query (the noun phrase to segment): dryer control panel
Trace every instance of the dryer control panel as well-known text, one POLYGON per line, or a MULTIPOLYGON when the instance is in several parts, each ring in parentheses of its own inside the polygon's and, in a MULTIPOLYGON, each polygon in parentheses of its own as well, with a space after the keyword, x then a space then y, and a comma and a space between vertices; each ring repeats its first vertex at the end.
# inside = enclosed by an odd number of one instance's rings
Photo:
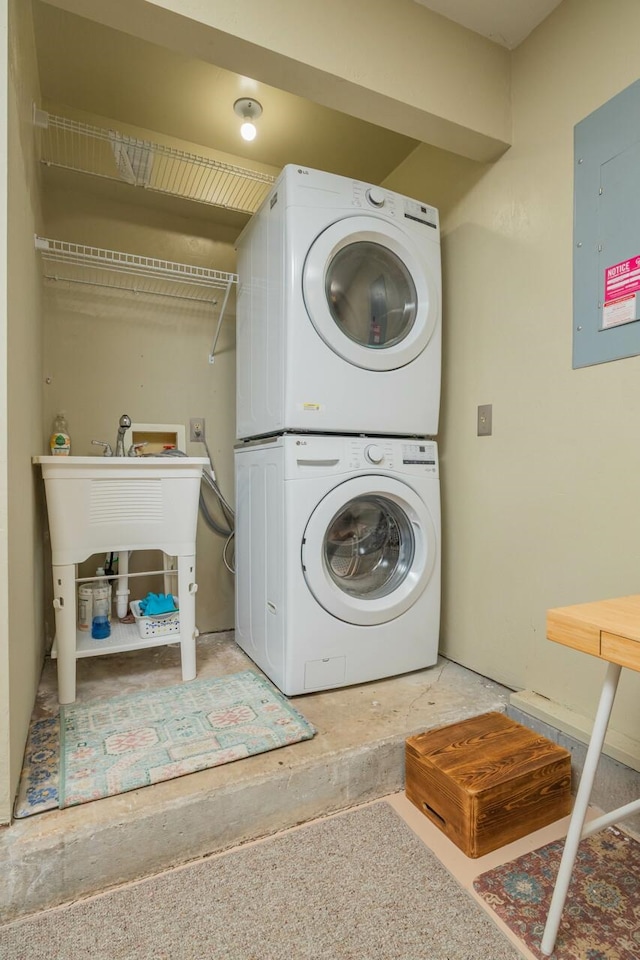
POLYGON ((413 200, 406 199, 403 201, 404 215, 405 218, 412 221, 423 224, 434 229, 438 229, 438 213, 435 208, 413 200))
POLYGON ((365 209, 376 210, 383 213, 387 216, 394 218, 398 218, 398 212, 397 205, 398 195, 379 187, 369 185, 354 180, 353 185, 353 205, 357 207, 365 209))
POLYGON ((374 210, 398 221, 405 219, 438 230, 438 212, 436 208, 422 202, 410 199, 376 186, 354 181, 353 186, 353 205, 362 209, 374 210))

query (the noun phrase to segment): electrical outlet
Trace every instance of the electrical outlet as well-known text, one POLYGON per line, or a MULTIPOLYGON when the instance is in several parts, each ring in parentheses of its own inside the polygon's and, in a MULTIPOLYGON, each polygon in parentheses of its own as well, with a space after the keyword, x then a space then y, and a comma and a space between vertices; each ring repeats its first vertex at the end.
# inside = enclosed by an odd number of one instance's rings
POLYGON ((204 418, 192 418, 190 421, 190 442, 204 442, 205 438, 205 422, 204 418))

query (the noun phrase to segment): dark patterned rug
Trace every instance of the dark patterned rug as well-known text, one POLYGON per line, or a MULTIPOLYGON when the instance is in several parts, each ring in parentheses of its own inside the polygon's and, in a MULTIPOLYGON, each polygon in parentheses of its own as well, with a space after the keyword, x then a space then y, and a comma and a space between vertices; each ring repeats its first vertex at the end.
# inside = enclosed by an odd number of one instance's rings
MULTIPOLYGON (((553 955, 554 960, 639 960, 640 949, 640 842, 614 827, 581 841, 553 955)), ((539 948, 564 845, 564 840, 547 845, 479 876, 474 882, 475 889, 487 904, 526 945, 536 957, 544 958, 539 948)))

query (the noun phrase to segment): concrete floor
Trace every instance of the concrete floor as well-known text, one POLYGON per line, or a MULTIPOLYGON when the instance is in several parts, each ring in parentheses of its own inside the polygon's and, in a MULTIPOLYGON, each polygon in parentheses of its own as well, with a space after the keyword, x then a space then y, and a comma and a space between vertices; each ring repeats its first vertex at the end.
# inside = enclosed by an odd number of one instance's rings
MULTIPOLYGON (((492 710, 506 711, 510 690, 442 658, 436 667, 389 679, 294 698, 295 707, 316 727, 317 735, 311 740, 148 787, 63 810, 55 810, 19 820, 0 833, 0 874, 3 878, 2 921, 81 897, 319 817, 404 790, 404 742, 409 735, 492 710)), ((181 682, 179 648, 175 645, 117 655, 78 660, 78 701, 106 698, 181 682)), ((198 642, 198 677, 202 679, 257 668, 234 642, 232 632, 202 636, 198 642)), ((38 717, 57 712, 55 662, 46 661, 35 710, 38 717)))

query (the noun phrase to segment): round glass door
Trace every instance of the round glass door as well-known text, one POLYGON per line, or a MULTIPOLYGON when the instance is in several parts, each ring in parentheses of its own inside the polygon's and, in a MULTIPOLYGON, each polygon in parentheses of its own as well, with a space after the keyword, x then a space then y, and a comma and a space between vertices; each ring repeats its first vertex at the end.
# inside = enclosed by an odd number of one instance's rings
POLYGON ((389 621, 399 616, 412 605, 425 588, 434 569, 437 547, 435 527, 427 505, 417 493, 400 480, 380 475, 365 475, 349 479, 335 487, 319 502, 308 521, 302 542, 301 561, 306 582, 313 595, 326 611, 340 619, 355 624, 372 625, 389 621))
POLYGON ((414 282, 405 264, 395 253, 378 243, 357 241, 342 248, 326 267, 325 293, 331 315, 339 330, 354 342, 373 349, 384 349, 399 343, 407 337, 414 325, 417 311, 417 294, 414 282))
POLYGON ((351 596, 363 598, 384 597, 398 588, 411 568, 415 551, 415 541, 411 524, 406 514, 392 501, 380 496, 362 496, 348 502, 333 518, 326 532, 323 550, 325 563, 329 574, 336 586, 351 596))
MULTIPOLYGON (((411 237, 393 224, 362 216, 346 218, 331 225, 316 238, 306 257, 302 279, 304 301, 310 319, 319 335, 336 354, 356 366, 372 371, 397 369, 415 360, 429 343, 439 318, 439 288, 427 264, 426 251, 419 252, 411 237)), ((436 265, 439 275, 439 253, 436 265)))

